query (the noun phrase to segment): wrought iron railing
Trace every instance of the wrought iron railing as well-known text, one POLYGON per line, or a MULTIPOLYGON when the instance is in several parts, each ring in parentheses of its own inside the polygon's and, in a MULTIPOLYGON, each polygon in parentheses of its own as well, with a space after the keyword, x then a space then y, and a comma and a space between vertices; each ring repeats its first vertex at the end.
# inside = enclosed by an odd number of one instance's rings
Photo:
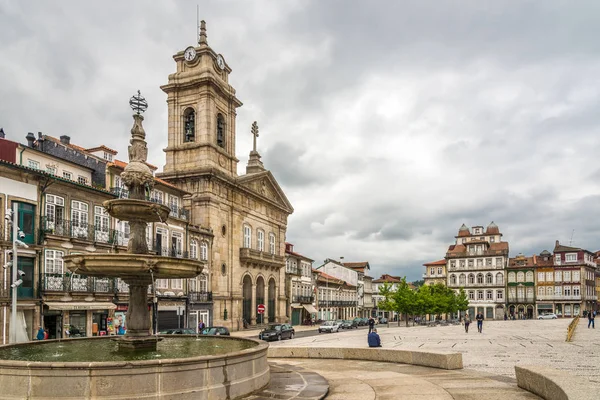
POLYGON ((52 235, 79 239, 88 241, 111 244, 126 245, 127 238, 123 232, 113 229, 111 229, 106 226, 90 224, 86 222, 63 220, 57 220, 42 216, 41 221, 41 229, 44 235, 52 235))
POLYGON ((113 293, 115 283, 113 278, 106 278, 88 277, 83 275, 73 274, 51 273, 44 273, 42 277, 42 290, 47 291, 72 292, 113 293))
POLYGON ((293 296, 293 302, 296 303, 312 303, 314 300, 314 296, 293 296))
POLYGON ((193 291, 188 293, 188 297, 190 302, 195 303, 203 303, 212 302, 212 292, 204 291, 193 291))
POLYGON ((110 190, 111 193, 115 195, 119 198, 129 198, 129 192, 127 189, 120 187, 111 187, 110 190))
POLYGON ((324 301, 319 301, 318 304, 319 307, 355 307, 359 304, 358 303, 357 301, 353 301, 333 300, 326 300, 324 301))

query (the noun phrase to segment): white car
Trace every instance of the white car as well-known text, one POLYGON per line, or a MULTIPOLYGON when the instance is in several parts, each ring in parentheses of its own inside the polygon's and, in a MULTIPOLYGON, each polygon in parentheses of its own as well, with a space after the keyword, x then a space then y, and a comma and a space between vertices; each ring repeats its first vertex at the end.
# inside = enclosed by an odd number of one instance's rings
POLYGON ((546 313, 544 314, 540 314, 538 317, 538 319, 557 319, 557 315, 553 313, 546 313))
POLYGON ((326 321, 320 325, 318 329, 319 333, 326 332, 332 333, 334 332, 338 332, 340 328, 341 324, 337 321, 326 321))

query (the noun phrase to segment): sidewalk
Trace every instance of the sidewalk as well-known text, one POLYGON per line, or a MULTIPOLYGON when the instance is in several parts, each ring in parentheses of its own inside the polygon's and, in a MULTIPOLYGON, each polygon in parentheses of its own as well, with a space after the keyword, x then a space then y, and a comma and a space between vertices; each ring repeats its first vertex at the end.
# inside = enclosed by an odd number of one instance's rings
MULTIPOLYGON (((243 329, 245 330, 231 332, 231 336, 242 337, 247 337, 258 338, 259 333, 268 325, 263 325, 265 326, 253 329, 243 329)), ((313 330, 317 331, 318 327, 317 325, 312 326, 308 325, 298 325, 293 327, 296 332, 300 332, 313 330)))

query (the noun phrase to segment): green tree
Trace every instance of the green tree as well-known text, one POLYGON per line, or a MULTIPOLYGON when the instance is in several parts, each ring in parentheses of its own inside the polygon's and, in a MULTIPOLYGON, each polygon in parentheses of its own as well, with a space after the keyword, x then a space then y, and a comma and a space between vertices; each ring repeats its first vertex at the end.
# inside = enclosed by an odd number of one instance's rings
POLYGON ((411 289, 406 281, 405 276, 398 285, 392 296, 395 305, 394 310, 400 315, 404 315, 406 322, 406 326, 408 326, 408 315, 413 313, 417 309, 416 304, 416 293, 411 289))
MULTIPOLYGON (((385 311, 391 312, 395 310, 395 307, 393 295, 394 294, 392 285, 387 282, 380 286, 379 287, 379 295, 385 297, 380 301, 378 302, 377 307, 385 311)), ((388 319, 388 327, 389 325, 389 317, 388 319)))
POLYGON ((464 311, 468 310, 469 300, 465 291, 464 288, 460 288, 459 293, 456 299, 456 310, 459 311, 464 311))

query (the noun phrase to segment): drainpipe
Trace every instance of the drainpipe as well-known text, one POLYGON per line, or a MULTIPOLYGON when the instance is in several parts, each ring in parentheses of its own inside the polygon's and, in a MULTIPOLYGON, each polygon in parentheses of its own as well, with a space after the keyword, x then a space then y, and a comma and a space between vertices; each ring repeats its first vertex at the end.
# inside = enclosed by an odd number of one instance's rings
POLYGON ((19 159, 19 165, 23 166, 23 153, 26 149, 26 147, 23 147, 21 151, 20 150, 19 159))

